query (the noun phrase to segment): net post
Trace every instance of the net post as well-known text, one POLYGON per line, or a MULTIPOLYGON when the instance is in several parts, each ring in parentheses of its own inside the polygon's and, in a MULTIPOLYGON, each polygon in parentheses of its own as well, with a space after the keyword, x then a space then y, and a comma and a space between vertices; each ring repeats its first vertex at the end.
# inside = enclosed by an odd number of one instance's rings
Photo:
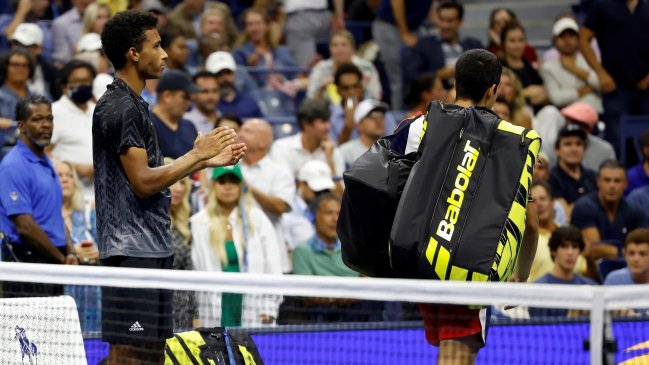
POLYGON ((593 304, 590 310, 590 365, 602 365, 603 357, 604 324, 605 319, 604 292, 603 288, 592 288, 593 292, 593 304))

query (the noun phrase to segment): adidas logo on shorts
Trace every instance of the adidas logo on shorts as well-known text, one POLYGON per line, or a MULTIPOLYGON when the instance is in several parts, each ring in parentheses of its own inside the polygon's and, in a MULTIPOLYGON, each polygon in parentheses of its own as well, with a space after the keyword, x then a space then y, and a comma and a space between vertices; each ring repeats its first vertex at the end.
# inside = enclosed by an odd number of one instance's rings
POLYGON ((139 321, 136 321, 129 329, 129 331, 133 332, 138 331, 144 331, 144 329, 139 323, 139 321))

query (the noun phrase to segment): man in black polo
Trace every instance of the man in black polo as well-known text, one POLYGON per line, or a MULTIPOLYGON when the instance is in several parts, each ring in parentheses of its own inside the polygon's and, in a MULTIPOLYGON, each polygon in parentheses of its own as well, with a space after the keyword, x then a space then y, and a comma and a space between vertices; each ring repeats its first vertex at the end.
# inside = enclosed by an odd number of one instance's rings
MULTIPOLYGON (((98 236, 101 262, 104 266, 171 269, 173 260, 169 213, 170 199, 169 186, 186 176, 205 167, 230 165, 238 162, 245 152, 245 144, 234 144, 235 133, 231 129, 217 128, 204 136, 200 134, 194 142, 193 149, 170 164, 164 165, 155 130, 150 118, 147 104, 140 95, 147 79, 160 78, 167 56, 160 46, 160 37, 156 29, 157 19, 153 14, 125 11, 118 14, 106 23, 101 37, 104 51, 116 70, 116 78, 97 104, 93 117, 93 150, 98 236)), ((172 295, 169 291, 105 287, 102 293, 102 339, 111 344, 108 358, 109 364, 161 363, 165 339, 172 336, 172 295)))

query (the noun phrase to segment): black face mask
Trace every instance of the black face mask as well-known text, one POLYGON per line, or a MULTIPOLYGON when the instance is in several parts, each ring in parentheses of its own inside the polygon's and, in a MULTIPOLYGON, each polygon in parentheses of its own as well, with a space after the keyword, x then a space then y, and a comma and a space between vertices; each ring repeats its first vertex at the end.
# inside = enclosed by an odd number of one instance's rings
POLYGON ((68 95, 72 101, 79 104, 83 104, 89 101, 93 96, 92 90, 92 86, 88 85, 81 85, 70 90, 69 95, 68 95))
POLYGON ((232 83, 228 81, 222 81, 219 85, 219 92, 221 96, 227 96, 233 93, 236 93, 237 90, 235 85, 232 83))

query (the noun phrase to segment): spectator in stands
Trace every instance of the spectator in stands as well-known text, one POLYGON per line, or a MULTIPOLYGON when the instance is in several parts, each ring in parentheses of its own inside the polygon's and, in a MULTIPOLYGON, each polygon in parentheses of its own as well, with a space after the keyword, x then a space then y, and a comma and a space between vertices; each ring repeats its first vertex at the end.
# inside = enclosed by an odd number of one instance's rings
MULTIPOLYGON (((338 276, 348 276, 357 277, 358 273, 350 269, 343 263, 341 253, 341 244, 337 236, 336 227, 337 220, 340 212, 341 204, 340 199, 332 194, 323 194, 314 199, 311 205, 311 210, 314 217, 315 235, 306 242, 297 246, 293 252, 293 273, 297 275, 338 276)), ((329 303, 334 302, 331 299, 329 303)))
POLYGON ((638 228, 630 232, 627 236, 624 245, 623 253, 627 267, 612 272, 606 277, 604 285, 624 285, 645 284, 649 284, 649 229, 645 228, 638 228))
POLYGON ((16 125, 14 121, 16 106, 20 100, 32 94, 28 86, 28 81, 33 75, 35 68, 35 64, 32 57, 26 50, 20 48, 16 48, 6 52, 0 56, 0 76, 3 81, 0 90, 0 160, 8 150, 7 148, 15 143, 15 139, 16 125))
MULTIPOLYGON (((156 28, 160 31, 167 28, 169 22, 168 15, 171 12, 168 7, 163 4, 160 0, 143 0, 140 4, 139 10, 142 12, 149 12, 155 15, 157 19, 157 23, 156 28)), ((116 13, 113 9, 112 13, 115 14, 116 13)), ((135 7, 132 8, 135 10, 135 7)))
POLYGON ((555 199, 561 203, 568 216, 571 216, 572 207, 574 202, 580 197, 597 190, 596 175, 594 171, 584 168, 582 163, 586 147, 587 139, 586 133, 582 129, 575 125, 570 124, 560 130, 558 137, 555 143, 555 149, 558 160, 557 165, 550 170, 550 178, 549 182, 552 188, 552 192, 555 199))
POLYGON ((345 29, 344 0, 336 0, 332 1, 334 10, 333 15, 329 10, 327 2, 323 1, 301 0, 294 0, 296 1, 284 2, 284 12, 286 16, 284 31, 287 45, 291 53, 297 64, 302 67, 308 67, 313 65, 317 61, 316 54, 316 43, 328 37, 330 32, 336 32, 345 29))
POLYGON ((626 195, 635 189, 640 187, 649 185, 649 129, 643 132, 638 138, 638 143, 642 157, 642 161, 628 170, 627 174, 628 182, 628 187, 625 193, 626 195))
MULTIPOLYGON (((193 240, 192 253, 193 266, 195 270, 223 272, 244 272, 262 274, 282 274, 281 261, 272 224, 262 210, 252 205, 253 198, 250 193, 244 193, 241 169, 236 165, 231 167, 215 168, 212 175, 214 181, 207 206, 190 219, 193 240)), ((281 297, 269 295, 246 295, 230 293, 199 293, 199 318, 201 326, 258 326, 262 324, 273 324, 277 316, 281 297)))
POLYGON ((317 160, 310 160, 301 167, 296 178, 297 188, 297 192, 294 198, 291 211, 283 216, 282 223, 288 245, 290 250, 294 250, 297 245, 301 244, 313 237, 315 233, 313 225, 313 215, 309 207, 315 198, 323 194, 331 193, 335 186, 330 169, 325 162, 317 160))
MULTIPOLYGON (((239 46, 233 50, 232 54, 237 64, 245 67, 280 68, 293 68, 297 66, 288 49, 273 42, 269 28, 269 18, 265 10, 261 8, 249 8, 244 13, 242 17, 244 24, 244 29, 241 38, 238 42, 239 46)), ((274 85, 281 83, 288 79, 293 79, 295 75, 295 71, 281 73, 271 72, 264 70, 253 75, 259 86, 274 85)))
POLYGON ((199 91, 191 95, 193 103, 192 109, 184 114, 184 119, 190 120, 198 132, 205 134, 214 129, 218 118, 218 114, 217 106, 219 102, 219 90, 218 79, 216 75, 207 71, 200 71, 192 77, 193 81, 199 89, 199 91))
MULTIPOLYGON (((319 160, 327 163, 334 176, 341 177, 345 167, 342 155, 329 136, 331 125, 329 119, 330 115, 329 108, 325 101, 307 99, 299 106, 297 116, 300 133, 279 139, 274 142, 271 149, 271 157, 276 161, 288 164, 294 176, 305 163, 310 160, 319 160)), ((342 194, 342 185, 338 181, 336 190, 342 194)))
POLYGON ((498 90, 498 97, 500 97, 510 104, 511 108, 511 118, 510 122, 517 125, 526 126, 531 126, 533 113, 531 109, 526 104, 522 86, 518 77, 513 71, 505 67, 503 67, 501 78, 498 90))
POLYGON ((240 131, 243 124, 242 120, 237 115, 231 114, 222 114, 217 120, 216 127, 228 127, 232 129, 237 133, 240 131))
POLYGON ((207 58, 205 66, 206 70, 216 75, 218 80, 220 97, 218 108, 222 113, 228 113, 237 115, 242 118, 260 118, 263 116, 259 105, 251 92, 242 91, 238 84, 240 74, 234 59, 230 53, 221 51, 213 53, 207 58))
POLYGON ((582 54, 588 63, 597 74, 601 87, 604 111, 603 119, 606 124, 605 138, 612 144, 617 151, 625 146, 619 146, 619 123, 621 115, 636 114, 649 114, 649 53, 642 51, 649 48, 649 5, 644 1, 626 0, 628 1, 605 0, 594 3, 587 15, 580 33, 580 45, 582 54), (601 63, 597 58, 591 44, 593 37, 597 39, 601 52, 601 63))
POLYGON ((43 41, 41 45, 43 48, 43 55, 45 59, 50 60, 52 53, 52 37, 49 26, 46 22, 39 22, 45 18, 50 4, 48 0, 32 1, 34 0, 14 0, 12 3, 12 14, 0 14, 0 49, 5 48, 8 44, 8 40, 11 40, 14 33, 18 26, 22 24, 36 24, 41 30, 43 34, 43 41))
MULTIPOLYGON (((3 249, 2 257, 4 261, 12 261, 34 263, 78 264, 78 259, 72 243, 67 239, 62 214, 62 197, 61 186, 52 162, 43 151, 49 143, 53 127, 53 117, 49 100, 42 96, 30 95, 20 101, 16 108, 16 116, 20 133, 20 138, 16 145, 0 163, 0 175, 2 179, 0 186, 0 229, 8 243, 3 249)), ((62 286, 30 283, 13 283, 5 281, 3 287, 3 296, 54 296, 62 294, 62 286)))
POLYGON ((435 9, 431 6, 434 0, 419 0, 415 1, 403 0, 381 0, 372 27, 372 35, 380 50, 381 59, 384 63, 389 82, 390 96, 390 104, 394 110, 402 110, 404 91, 403 93, 402 50, 404 46, 413 47, 418 43, 417 34, 418 30, 423 23, 431 17, 430 13, 435 9))
POLYGON ((499 96, 496 100, 492 109, 498 116, 507 121, 511 121, 511 106, 504 98, 500 97, 499 96))
MULTIPOLYGON (((628 194, 626 198, 627 202, 645 214, 645 216, 649 217, 649 185, 645 185, 647 186, 642 186, 637 188, 633 190, 628 194)), ((628 172, 626 176, 629 176, 628 172)))
POLYGON ((331 86, 334 86, 334 75, 337 69, 342 65, 351 63, 358 67, 361 71, 363 76, 362 80, 364 91, 364 98, 369 98, 381 100, 382 96, 382 91, 378 73, 375 66, 370 62, 355 55, 355 41, 353 36, 349 31, 343 30, 332 34, 329 42, 330 58, 319 62, 313 67, 309 76, 309 86, 307 92, 307 97, 312 98, 321 98, 325 96, 333 103, 335 104, 340 102, 340 94, 331 86))
POLYGON ((437 100, 446 101, 447 99, 446 91, 441 80, 431 73, 421 73, 410 85, 409 90, 406 98, 406 102, 409 108, 409 114, 414 115, 417 113, 421 113, 425 114, 431 101, 437 100))
POLYGON ((34 61, 35 67, 33 75, 28 82, 28 86, 31 91, 38 94, 48 96, 58 95, 58 92, 54 91, 56 86, 55 82, 57 69, 43 56, 43 49, 44 33, 38 25, 31 23, 23 23, 18 26, 10 37, 12 48, 18 47, 22 47, 28 50, 34 61))
POLYGON ((90 33, 94 33, 101 34, 101 33, 106 22, 110 19, 111 15, 111 10, 109 6, 105 3, 98 3, 91 3, 86 9, 84 13, 83 20, 83 24, 81 33, 82 35, 90 33))
MULTIPOLYGON (((552 234, 548 245, 544 247, 545 250, 549 249, 553 263, 551 270, 533 282, 540 284, 590 285, 598 285, 595 281, 589 278, 583 276, 575 272, 580 254, 585 250, 585 244, 580 230, 576 227, 568 225, 556 229, 552 234)), ((563 317, 570 316, 571 311, 567 309, 535 308, 530 308, 529 313, 531 317, 563 317)))
POLYGON ((92 140, 92 121, 95 104, 92 91, 93 81, 96 75, 95 70, 90 64, 77 60, 71 60, 59 71, 59 80, 62 96, 52 104, 52 110, 56 123, 50 145, 46 150, 56 159, 72 163, 81 180, 80 188, 84 197, 91 199, 94 195, 94 178, 92 140))
POLYGON ((534 180, 542 180, 548 183, 549 179, 549 168, 548 157, 546 153, 541 150, 538 155, 537 161, 537 165, 535 167, 533 177, 534 180))
POLYGON ((350 140, 339 147, 344 159, 346 165, 349 166, 361 155, 371 147, 385 132, 385 117, 388 107, 385 103, 372 99, 366 99, 361 102, 355 110, 354 115, 354 121, 359 134, 358 138, 350 140))
POLYGON ((227 8, 223 7, 219 7, 217 8, 210 8, 203 12, 200 21, 200 32, 202 36, 208 35, 212 37, 217 37, 223 39, 227 45, 229 49, 233 48, 238 38, 238 31, 227 8))
POLYGON ((626 176, 624 167, 614 160, 608 160, 601 165, 597 179, 597 186, 598 190, 584 196, 576 201, 571 216, 571 223, 581 229, 586 243, 586 249, 584 253, 590 264, 594 264, 600 259, 614 259, 620 257, 627 233, 637 228, 648 226, 649 222, 643 212, 633 207, 623 197, 623 193, 626 186, 626 176))
MULTIPOLYGON (((331 139, 338 144, 342 144, 352 139, 358 138, 358 132, 354 118, 354 114, 357 107, 364 98, 364 90, 362 80, 362 73, 359 68, 352 64, 344 64, 337 69, 334 76, 334 82, 340 96, 340 102, 331 104, 330 108, 331 112, 331 124, 330 133, 331 139)), ((393 115, 388 113, 385 120, 386 130, 391 131, 396 128, 397 123, 393 115)))
POLYGON ((245 177, 245 185, 259 206, 266 214, 272 222, 276 232, 278 248, 282 262, 282 270, 286 273, 290 272, 291 268, 281 222, 283 214, 289 212, 295 195, 295 186, 294 177, 290 169, 285 165, 270 158, 269 153, 273 138, 273 131, 271 126, 267 121, 260 119, 250 119, 243 124, 237 135, 240 141, 246 144, 247 148, 246 154, 242 160, 240 166, 245 177))
POLYGON ((93 82, 93 95, 96 101, 99 99, 107 89, 107 87, 113 80, 113 71, 112 66, 106 57, 103 51, 100 35, 96 33, 87 33, 81 37, 77 45, 77 52, 74 57, 74 59, 90 63, 95 69, 97 74, 93 82))
POLYGON ((99 253, 97 245, 96 214, 93 204, 84 198, 81 185, 76 172, 72 163, 65 161, 54 162, 54 167, 57 172, 61 186, 62 194, 62 214, 65 226, 68 231, 76 252, 78 253, 80 263, 95 265, 99 263, 99 253))
POLYGON ((187 39, 196 39, 198 36, 197 32, 200 28, 200 22, 202 14, 206 11, 213 9, 220 9, 225 12, 230 13, 228 5, 224 3, 201 0, 181 0, 168 15, 169 28, 181 34, 187 39))
POLYGON ((184 113, 188 110, 191 104, 190 100, 192 94, 199 92, 200 90, 191 80, 187 74, 177 70, 169 70, 162 75, 156 88, 157 96, 157 103, 151 110, 151 119, 156 131, 158 143, 162 152, 163 156, 176 159, 192 150, 195 141, 197 137, 197 131, 193 123, 188 120, 183 118, 184 113))
POLYGON ((603 112, 601 98, 598 94, 599 90, 599 81, 596 74, 590 67, 579 51, 579 27, 576 21, 571 18, 564 17, 555 22, 553 28, 553 42, 559 54, 557 59, 545 62, 540 71, 550 102, 558 107, 564 107, 577 101, 588 103, 599 113, 603 112))
POLYGON ((534 259, 529 275, 528 282, 534 282, 544 274, 552 269, 553 263, 548 247, 548 243, 552 234, 559 226, 555 219, 555 211, 553 207, 553 199, 551 189, 548 183, 542 180, 535 180, 532 185, 531 189, 531 193, 536 204, 539 223, 539 235, 536 253, 534 259))
MULTIPOLYGON (((505 26, 511 22, 520 23, 516 15, 512 10, 505 8, 495 8, 490 15, 490 22, 488 32, 488 43, 487 50, 495 54, 499 58, 503 57, 501 38, 501 33, 505 26)), ((537 64, 538 58, 535 48, 528 43, 525 43, 523 54, 523 58, 528 62, 533 65, 537 64)))
POLYGON ((421 72, 433 72, 448 85, 452 85, 455 74, 455 63, 461 54, 468 50, 483 47, 479 40, 471 37, 460 38, 460 29, 463 22, 464 8, 461 3, 454 0, 441 2, 437 9, 437 20, 436 24, 439 32, 439 36, 434 35, 420 38, 414 48, 408 49, 405 67, 406 73, 405 78, 407 84, 421 72))
MULTIPOLYGON (((170 207, 171 229, 171 236, 174 254, 173 270, 193 270, 191 250, 192 239, 189 222, 191 213, 190 198, 192 187, 192 181, 188 176, 173 184, 170 188, 171 200, 170 207)), ((173 297, 173 306, 174 310, 173 321, 174 329, 179 330, 194 328, 201 326, 197 323, 198 315, 198 304, 196 300, 195 292, 189 291, 181 291, 175 290, 173 297)), ((174 161, 169 158, 165 158, 166 165, 174 161)))
POLYGON ((543 86, 543 81, 535 67, 523 57, 526 44, 525 31, 523 27, 518 23, 512 23, 506 25, 503 29, 501 35, 502 52, 503 54, 501 61, 503 65, 515 72, 520 81, 523 88, 523 95, 533 107, 540 107, 547 103, 548 97, 545 89, 543 86))
POLYGON ((190 71, 186 68, 189 57, 189 47, 188 49, 186 38, 179 33, 169 32, 161 34, 161 46, 167 54, 168 56, 166 63, 166 68, 170 70, 178 70, 187 73, 190 71))
POLYGON ((71 0, 73 7, 69 10, 52 21, 53 48, 53 57, 55 61, 63 63, 72 58, 74 48, 82 34, 83 24, 83 17, 88 6, 96 0, 71 0))

